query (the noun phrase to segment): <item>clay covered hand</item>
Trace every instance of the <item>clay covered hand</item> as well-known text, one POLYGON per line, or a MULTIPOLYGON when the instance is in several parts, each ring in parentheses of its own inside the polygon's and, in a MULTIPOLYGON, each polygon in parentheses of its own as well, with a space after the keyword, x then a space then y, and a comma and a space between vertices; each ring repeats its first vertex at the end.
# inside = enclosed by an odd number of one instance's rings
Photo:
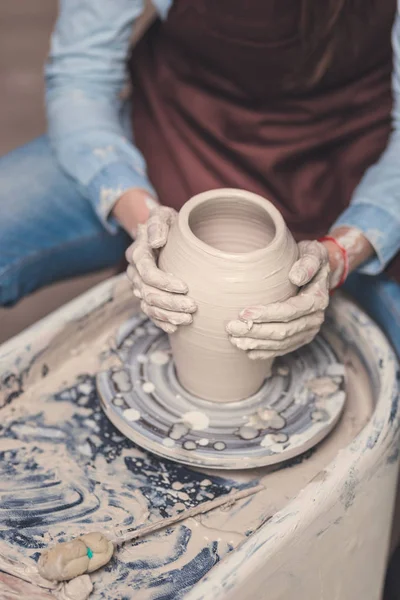
POLYGON ((226 326, 232 344, 238 348, 246 351, 250 359, 268 359, 287 354, 312 341, 319 331, 324 319, 325 311, 329 302, 329 282, 330 272, 328 251, 324 245, 316 241, 305 241, 299 243, 299 258, 293 266, 289 274, 289 278, 293 284, 301 288, 298 294, 285 301, 274 303, 264 306, 255 306, 244 309, 239 316, 239 320, 232 321, 226 326))
POLYGON ((157 207, 151 211, 147 224, 139 225, 135 242, 126 250, 126 258, 129 264, 127 271, 128 277, 133 285, 135 296, 141 299, 141 310, 159 327, 167 333, 176 332, 177 326, 191 323, 193 319, 192 315, 197 309, 195 302, 187 296, 188 288, 186 284, 171 274, 161 271, 157 265, 157 258, 159 249, 166 245, 170 228, 177 215, 176 211, 167 207, 157 207))

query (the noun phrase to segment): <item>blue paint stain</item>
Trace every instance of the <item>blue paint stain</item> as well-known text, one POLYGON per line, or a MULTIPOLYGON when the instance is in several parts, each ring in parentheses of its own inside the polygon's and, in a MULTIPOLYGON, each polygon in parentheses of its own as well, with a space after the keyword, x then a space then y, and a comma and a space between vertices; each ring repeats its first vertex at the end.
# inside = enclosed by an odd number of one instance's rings
POLYGON ((349 472, 348 477, 346 481, 343 486, 343 490, 340 496, 340 499, 346 510, 351 507, 354 502, 356 495, 356 490, 358 486, 359 482, 354 468, 351 468, 349 472))
MULTIPOLYGON (((127 567, 132 570, 155 569, 174 562, 184 555, 187 549, 192 533, 190 529, 184 526, 180 526, 177 533, 175 529, 171 528, 162 533, 160 539, 164 540, 169 537, 171 538, 171 545, 166 556, 160 551, 160 555, 145 559, 139 559, 135 561, 126 562, 127 567), (177 537, 174 542, 173 537, 177 537)), ((146 554, 146 545, 153 542, 149 539, 143 539, 136 543, 135 546, 144 546, 143 554, 146 554)))
POLYGON ((368 438, 366 446, 369 449, 373 449, 377 443, 379 439, 381 432, 380 430, 376 429, 368 438))
POLYGON ((219 561, 219 557, 217 553, 217 543, 213 542, 210 546, 203 548, 199 554, 191 561, 178 570, 174 570, 155 578, 153 582, 149 585, 149 588, 162 588, 157 591, 157 600, 181 600, 192 586, 196 583, 219 561))
MULTIPOLYGON (((399 396, 400 396, 399 391, 396 392, 392 400, 392 402, 391 409, 389 417, 389 422, 392 424, 394 421, 398 412, 399 396)), ((397 370, 396 372, 397 390, 399 390, 400 388, 400 370, 397 370)))
POLYGON ((395 448, 393 452, 388 456, 386 461, 388 465, 389 464, 392 464, 397 462, 398 461, 400 452, 399 448, 395 448))

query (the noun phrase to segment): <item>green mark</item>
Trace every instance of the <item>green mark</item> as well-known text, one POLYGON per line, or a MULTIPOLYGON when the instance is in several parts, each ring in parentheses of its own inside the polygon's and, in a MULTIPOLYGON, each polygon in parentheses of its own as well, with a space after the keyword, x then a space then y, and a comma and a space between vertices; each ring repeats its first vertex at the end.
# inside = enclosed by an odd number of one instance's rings
POLYGON ((92 559, 93 555, 93 551, 89 548, 87 548, 87 557, 88 555, 89 559, 92 559))

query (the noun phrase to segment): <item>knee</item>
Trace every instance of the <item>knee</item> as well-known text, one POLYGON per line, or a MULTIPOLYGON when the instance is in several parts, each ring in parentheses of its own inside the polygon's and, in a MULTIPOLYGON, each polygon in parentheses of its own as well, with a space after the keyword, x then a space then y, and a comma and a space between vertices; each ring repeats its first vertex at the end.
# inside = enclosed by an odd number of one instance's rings
MULTIPOLYGON (((4 210, 0 209, 0 306, 11 306, 17 302, 23 295, 20 284, 21 276, 21 271, 27 256, 27 251, 30 244, 28 232, 24 224, 24 219, 15 208, 11 202, 8 210, 4 210)), ((29 215, 25 219, 29 219, 29 215)))
POLYGON ((350 276, 344 287, 349 294, 381 328, 391 342, 397 353, 400 357, 400 285, 389 279, 383 274, 375 276, 371 276, 355 273, 350 276))
POLYGON ((11 152, 0 159, 0 178, 1 182, 0 195, 0 306, 10 306, 14 304, 29 291, 31 274, 28 268, 28 257, 34 253, 42 236, 39 229, 40 215, 48 215, 50 203, 49 183, 54 179, 54 171, 49 144, 45 136, 11 152), (26 270, 28 282, 22 283, 26 270))
POLYGON ((41 137, 19 148, 0 158, 0 178, 1 182, 0 195, 0 218, 1 228, 5 228, 4 221, 15 222, 17 218, 28 218, 28 214, 36 210, 37 205, 46 194, 49 184, 54 178, 54 161, 49 144, 46 137, 41 137))
POLYGON ((0 270, 0 307, 11 307, 17 303, 23 295, 23 293, 19 284, 18 269, 9 264, 0 270))

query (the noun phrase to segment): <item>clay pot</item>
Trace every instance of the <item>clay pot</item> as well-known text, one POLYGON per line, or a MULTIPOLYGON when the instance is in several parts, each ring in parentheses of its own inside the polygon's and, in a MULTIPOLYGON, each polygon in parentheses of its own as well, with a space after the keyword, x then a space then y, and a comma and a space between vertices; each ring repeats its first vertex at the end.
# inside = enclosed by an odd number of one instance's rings
POLYGON ((272 360, 250 360, 245 352, 234 347, 230 342, 225 328, 228 322, 238 318, 239 312, 248 306, 284 300, 296 293, 296 288, 288 279, 289 272, 298 255, 297 246, 278 210, 268 201, 256 194, 234 189, 219 189, 197 195, 185 204, 171 229, 168 241, 159 258, 160 268, 181 278, 188 286, 190 295, 198 305, 192 325, 179 327, 177 332, 169 336, 178 378, 184 388, 198 397, 217 402, 228 402, 241 400, 257 392, 266 377, 270 375, 272 360))

